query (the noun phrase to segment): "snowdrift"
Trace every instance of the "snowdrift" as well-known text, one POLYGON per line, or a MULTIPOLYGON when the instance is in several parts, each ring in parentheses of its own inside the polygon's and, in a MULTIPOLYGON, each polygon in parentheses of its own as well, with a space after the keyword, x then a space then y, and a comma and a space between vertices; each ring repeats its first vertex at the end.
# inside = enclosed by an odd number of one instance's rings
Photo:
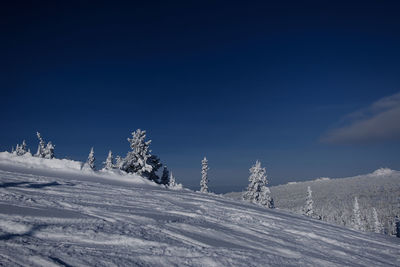
POLYGON ((88 167, 85 163, 66 159, 49 159, 34 157, 29 154, 27 154, 20 156, 7 152, 0 152, 0 166, 2 170, 15 171, 26 173, 31 173, 37 175, 62 177, 66 179, 84 180, 88 181, 112 184, 143 184, 149 186, 159 186, 149 180, 134 174, 129 174, 119 170, 104 170, 94 171, 88 167))

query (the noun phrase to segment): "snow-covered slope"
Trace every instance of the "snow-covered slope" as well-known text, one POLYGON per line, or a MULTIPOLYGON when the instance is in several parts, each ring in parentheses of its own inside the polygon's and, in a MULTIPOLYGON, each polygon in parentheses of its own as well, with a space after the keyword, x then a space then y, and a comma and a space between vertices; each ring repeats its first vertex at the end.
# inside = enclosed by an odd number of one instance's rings
MULTIPOLYGON (((383 225, 385 234, 395 234, 395 216, 400 214, 400 172, 398 171, 383 168, 375 171, 369 174, 361 175, 353 177, 336 179, 322 178, 310 181, 289 183, 285 185, 275 186, 270 188, 275 204, 278 208, 287 210, 301 214, 304 206, 307 193, 307 186, 310 186, 312 190, 315 212, 325 221, 349 227, 352 227, 351 223, 353 216, 353 205, 354 197, 358 197, 361 215, 362 226, 365 231, 374 231, 374 221, 372 208, 377 209, 378 219, 383 225)), ((242 198, 242 192, 234 192, 226 194, 227 197, 238 200, 242 198)))
POLYGON ((359 232, 277 210, 271 210, 210 194, 203 194, 186 190, 170 190, 144 183, 116 183, 99 175, 88 172, 84 173, 27 168, 0 160, 0 265, 11 266, 111 266, 115 265, 134 266, 338 266, 400 266, 400 244, 399 239, 377 234, 368 234, 359 232))

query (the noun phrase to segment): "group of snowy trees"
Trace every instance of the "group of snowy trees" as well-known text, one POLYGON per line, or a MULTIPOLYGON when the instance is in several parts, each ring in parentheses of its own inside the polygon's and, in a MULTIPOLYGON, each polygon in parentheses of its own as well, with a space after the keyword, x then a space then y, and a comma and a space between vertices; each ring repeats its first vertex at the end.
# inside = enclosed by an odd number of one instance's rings
MULTIPOLYGON (((261 167, 261 163, 257 160, 255 164, 249 169, 250 173, 249 180, 249 184, 246 191, 243 195, 243 200, 269 208, 274 208, 274 201, 271 195, 270 189, 267 187, 268 183, 266 172, 266 169, 261 167)), ((201 173, 200 188, 200 192, 205 193, 209 192, 208 182, 209 182, 208 176, 208 172, 209 168, 208 165, 208 161, 205 156, 201 162, 201 173)))
MULTIPOLYGON (((46 145, 46 143, 39 132, 36 133, 36 134, 39 141, 37 152, 34 156, 36 157, 50 159, 54 158, 54 151, 55 147, 50 140, 46 145)), ((14 147, 13 147, 11 152, 19 156, 26 155, 24 154, 32 155, 26 144, 25 140, 23 140, 22 144, 17 144, 15 150, 14 147)))
MULTIPOLYGON (((156 173, 163 165, 157 156, 151 154, 150 146, 151 140, 146 141, 146 131, 144 130, 138 129, 132 133, 132 138, 127 139, 130 145, 131 150, 126 155, 124 158, 117 156, 115 162, 113 156, 111 149, 109 152, 106 161, 102 164, 104 164, 103 170, 108 170, 117 169, 129 173, 133 173, 146 178, 160 184, 166 185, 174 188, 177 184, 175 178, 165 165, 164 165, 161 177, 156 173)), ((94 150, 92 146, 87 160, 87 164, 92 170, 96 170, 94 150)))
MULTIPOLYGON (((356 198, 355 196, 353 206, 352 229, 353 228, 357 230, 366 231, 366 225, 365 227, 363 220, 360 218, 362 218, 357 196, 356 198)), ((377 233, 382 233, 384 229, 383 230, 383 226, 379 220, 377 212, 375 207, 372 207, 373 231, 377 233)))

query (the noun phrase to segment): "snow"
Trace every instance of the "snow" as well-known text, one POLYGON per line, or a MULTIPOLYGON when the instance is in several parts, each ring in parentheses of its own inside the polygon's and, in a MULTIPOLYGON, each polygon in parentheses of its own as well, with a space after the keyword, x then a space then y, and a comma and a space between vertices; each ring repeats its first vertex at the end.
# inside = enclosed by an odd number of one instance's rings
MULTIPOLYGON (((376 219, 372 209, 376 208, 378 220, 382 225, 382 232, 389 235, 396 235, 395 220, 396 215, 400 214, 399 196, 400 188, 400 171, 385 169, 379 169, 371 173, 352 177, 342 178, 319 179, 270 187, 271 194, 275 201, 275 206, 279 208, 300 214, 302 214, 306 199, 307 186, 311 186, 313 193, 313 205, 315 216, 321 216, 321 220, 352 228, 354 198, 357 197, 358 199, 362 222, 365 226, 363 230, 372 232, 376 232, 376 219)), ((233 192, 224 195, 232 199, 240 200, 243 192, 233 192)))
POLYGON ((30 158, 25 162, 0 152, 0 265, 9 266, 210 266, 400 266, 400 239, 373 233, 363 233, 283 211, 267 209, 253 204, 232 200, 213 194, 204 194, 183 189, 169 190, 162 186, 138 182, 142 178, 135 176, 123 176, 113 173, 97 173, 72 168, 80 163, 51 160, 38 161, 30 158), (46 166, 59 166, 49 170, 46 166), (125 182, 130 177, 134 182, 125 182))

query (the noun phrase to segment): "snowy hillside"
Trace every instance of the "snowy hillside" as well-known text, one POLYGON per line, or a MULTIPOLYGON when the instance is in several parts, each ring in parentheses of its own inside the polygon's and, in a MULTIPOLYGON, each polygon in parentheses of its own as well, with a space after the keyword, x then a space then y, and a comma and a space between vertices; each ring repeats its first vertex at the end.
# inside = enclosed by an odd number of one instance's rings
POLYGON ((53 160, 45 160, 40 164, 16 162, 3 154, 0 159, 0 265, 11 266, 107 266, 119 265, 128 266, 336 266, 400 266, 400 240, 384 235, 359 232, 277 210, 272 210, 210 194, 204 194, 187 190, 169 190, 136 176, 101 173, 96 173, 73 168, 50 168, 53 160))
MULTIPOLYGON (((383 168, 372 173, 353 177, 336 179, 322 178, 311 181, 289 183, 285 185, 270 187, 271 192, 274 199, 276 207, 301 214, 304 206, 307 192, 307 186, 311 187, 313 195, 314 207, 315 212, 325 221, 348 227, 352 227, 351 222, 353 218, 353 205, 354 197, 358 198, 360 208, 362 225, 365 231, 373 231, 374 222, 372 208, 376 209, 379 221, 383 224, 385 234, 395 235, 395 226, 394 222, 395 216, 400 214, 400 172, 383 168)), ((242 193, 235 192, 226 194, 227 197, 234 199, 241 199, 242 193)))

